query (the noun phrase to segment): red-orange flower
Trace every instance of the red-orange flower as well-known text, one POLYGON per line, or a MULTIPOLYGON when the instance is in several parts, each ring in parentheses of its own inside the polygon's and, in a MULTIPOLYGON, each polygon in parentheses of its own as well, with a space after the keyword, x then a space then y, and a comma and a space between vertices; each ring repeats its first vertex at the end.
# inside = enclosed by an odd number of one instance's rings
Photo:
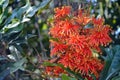
POLYGON ((89 23, 92 19, 88 14, 87 11, 85 14, 84 10, 80 10, 82 9, 78 10, 78 14, 74 17, 73 18, 75 21, 81 25, 85 25, 89 23))
POLYGON ((61 39, 68 38, 70 36, 74 36, 79 34, 79 26, 74 24, 75 23, 71 21, 73 20, 69 21, 71 20, 66 20, 64 21, 60 21, 55 23, 53 28, 50 29, 50 34, 54 37, 61 38, 59 39, 63 38, 61 39))
POLYGON ((96 58, 83 56, 82 54, 78 53, 66 53, 64 56, 63 55, 59 61, 59 63, 63 64, 64 66, 69 68, 73 71, 74 71, 83 75, 88 75, 90 74, 88 73, 93 74, 98 78, 99 77, 99 73, 102 69, 103 68, 103 64, 97 59, 96 58))
POLYGON ((105 45, 105 46, 111 42, 112 41, 108 34, 110 31, 111 30, 109 26, 107 25, 104 25, 100 26, 95 26, 92 30, 91 32, 93 33, 90 35, 90 45, 98 46, 103 45, 101 46, 105 45))
POLYGON ((70 6, 65 6, 64 8, 64 6, 60 8, 55 8, 54 12, 55 10, 55 16, 54 17, 58 19, 59 18, 67 16, 70 14, 70 6))
POLYGON ((104 19, 102 18, 97 18, 97 19, 93 17, 92 20, 93 23, 96 27, 96 25, 99 26, 104 24, 104 19))
POLYGON ((45 70, 46 74, 47 74, 51 76, 60 76, 60 73, 64 73, 65 71, 61 68, 58 66, 48 66, 50 67, 46 67, 46 72, 45 70))
POLYGON ((71 36, 68 41, 67 45, 70 45, 71 49, 71 50, 81 53, 85 56, 88 57, 86 56, 91 56, 91 54, 92 54, 88 44, 87 42, 87 38, 83 35, 82 36, 78 35, 74 36, 71 36))
POLYGON ((53 50, 52 48, 50 56, 54 56, 59 54, 60 56, 60 54, 65 52, 68 46, 67 45, 55 42, 50 43, 52 44, 53 50))
MULTIPOLYGON (((59 39, 56 41, 51 41, 51 56, 55 56, 55 58, 53 58, 49 61, 52 63, 58 63, 62 64, 65 68, 68 68, 76 73, 80 74, 83 78, 87 78, 89 80, 93 80, 92 76, 90 76, 90 74, 94 74, 97 79, 99 78, 99 75, 103 68, 104 64, 103 64, 104 62, 99 59, 92 54, 94 49, 99 52, 100 52, 100 46, 105 46, 111 42, 112 41, 110 37, 109 38, 109 33, 111 30, 109 26, 108 25, 104 25, 104 19, 102 18, 97 18, 97 20, 94 16, 93 18, 89 15, 88 11, 82 10, 77 10, 79 11, 75 13, 77 14, 72 14, 71 12, 71 8, 68 6, 63 6, 65 7, 57 8, 55 10, 55 14, 53 24, 51 28, 50 29, 50 35, 54 38, 59 39), (92 25, 92 27, 86 28, 86 24, 88 27, 88 23, 92 25)), ((59 75, 65 72, 65 71, 61 69, 62 68, 56 66, 52 67, 51 66, 45 69, 51 74, 49 75, 56 75, 61 76, 59 75)), ((99 53, 98 55, 100 55, 99 53)), ((68 72, 67 74, 69 74, 68 72)))

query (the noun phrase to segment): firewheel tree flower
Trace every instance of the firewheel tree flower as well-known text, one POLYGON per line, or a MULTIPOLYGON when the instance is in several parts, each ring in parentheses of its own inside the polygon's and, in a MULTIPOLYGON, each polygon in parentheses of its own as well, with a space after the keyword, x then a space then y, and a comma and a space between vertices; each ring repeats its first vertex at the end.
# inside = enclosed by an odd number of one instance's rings
MULTIPOLYGON (((93 80, 92 76, 90 74, 96 75, 95 76, 98 80, 100 76, 100 73, 102 70, 104 66, 104 61, 103 61, 98 58, 98 56, 94 56, 93 52, 95 49, 97 55, 102 55, 98 53, 101 53, 100 46, 105 46, 107 45, 112 41, 110 37, 109 38, 109 33, 111 30, 110 26, 104 24, 104 19, 102 18, 96 18, 92 16, 90 16, 89 11, 81 9, 80 9, 74 12, 70 10, 73 9, 69 6, 62 6, 64 7, 56 8, 55 9, 54 19, 52 25, 52 26, 50 29, 49 33, 52 38, 55 38, 50 40, 51 46, 51 52, 50 56, 53 58, 48 62, 59 64, 62 64, 65 68, 69 68, 72 71, 79 74, 80 75, 84 78, 86 78, 89 80, 93 80), (85 26, 89 24, 93 25, 91 26, 93 27, 86 28, 85 26), (56 39, 58 40, 53 40, 56 39)), ((70 74, 59 66, 47 66, 46 69, 46 74, 50 75, 51 76, 61 76, 62 73, 69 75, 70 74)))

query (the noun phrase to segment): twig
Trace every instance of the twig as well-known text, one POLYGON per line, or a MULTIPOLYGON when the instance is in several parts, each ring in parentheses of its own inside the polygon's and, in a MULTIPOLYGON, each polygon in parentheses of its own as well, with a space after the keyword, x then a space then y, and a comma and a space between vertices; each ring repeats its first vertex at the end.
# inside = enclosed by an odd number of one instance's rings
POLYGON ((39 42, 41 49, 41 55, 43 59, 47 59, 46 50, 43 45, 41 38, 41 35, 38 24, 36 21, 35 26, 36 27, 38 34, 39 42))
POLYGON ((42 74, 38 74, 33 72, 29 70, 25 70, 25 73, 26 71, 29 75, 33 76, 32 75, 38 76, 41 80, 42 79, 44 78, 40 75, 42 74))

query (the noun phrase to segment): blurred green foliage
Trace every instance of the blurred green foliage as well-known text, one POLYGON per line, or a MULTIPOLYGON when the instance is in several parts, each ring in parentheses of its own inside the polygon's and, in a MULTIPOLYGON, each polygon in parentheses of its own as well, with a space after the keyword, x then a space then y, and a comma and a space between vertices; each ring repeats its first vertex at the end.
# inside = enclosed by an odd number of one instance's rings
POLYGON ((0 80, 25 80, 23 79, 27 80, 42 79, 42 75, 41 77, 42 72, 40 70, 41 67, 40 66, 42 62, 42 60, 46 58, 46 52, 45 48, 49 49, 48 48, 49 43, 48 42, 48 37, 47 32, 48 27, 46 24, 45 20, 42 20, 40 15, 43 13, 36 14, 41 11, 44 12, 44 9, 48 10, 47 9, 48 6, 51 1, 52 0, 45 0, 41 2, 39 1, 36 2, 39 4, 35 5, 34 1, 30 1, 28 0, 24 1, 2 0, 0 2, 0 80), (41 22, 38 22, 39 21, 41 22))

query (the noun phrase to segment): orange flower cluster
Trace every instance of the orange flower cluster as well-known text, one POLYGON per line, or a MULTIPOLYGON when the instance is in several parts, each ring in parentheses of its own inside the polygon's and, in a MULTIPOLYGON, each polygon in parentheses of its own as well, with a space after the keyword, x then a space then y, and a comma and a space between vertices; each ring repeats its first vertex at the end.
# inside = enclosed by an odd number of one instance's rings
MULTIPOLYGON (((104 25, 104 20, 103 18, 99 18, 91 17, 89 14, 89 12, 81 9, 73 13, 71 13, 71 7, 69 6, 63 6, 65 7, 57 8, 55 10, 54 22, 52 24, 53 27, 50 28, 50 34, 52 37, 53 38, 58 40, 55 40, 51 39, 51 48, 52 46, 51 53, 50 57, 56 57, 58 58, 54 58, 49 62, 55 63, 59 63, 63 65, 64 65, 64 67, 68 68, 73 71, 80 74, 81 76, 90 80, 90 79, 92 80, 92 78, 89 74, 93 74, 97 77, 95 78, 99 78, 99 75, 104 65, 104 61, 103 63, 99 58, 94 56, 93 50, 95 50, 99 53, 100 53, 100 46, 105 46, 109 44, 112 41, 110 37, 109 36, 109 31, 111 31, 110 26, 108 25, 104 25), (91 26, 88 25, 90 24, 91 26)), ((48 75, 59 75, 63 72, 66 72, 63 70, 60 69, 62 68, 55 66, 57 67, 47 67, 46 70, 48 73, 52 73, 48 75)), ((99 55, 101 54, 97 54, 99 55)))

